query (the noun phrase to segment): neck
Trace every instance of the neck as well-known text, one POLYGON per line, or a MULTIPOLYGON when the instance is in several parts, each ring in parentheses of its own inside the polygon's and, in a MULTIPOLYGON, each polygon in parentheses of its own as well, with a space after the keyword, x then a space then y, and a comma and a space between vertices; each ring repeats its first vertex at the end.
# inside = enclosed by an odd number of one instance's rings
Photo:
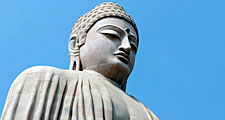
POLYGON ((97 65, 86 68, 83 70, 89 70, 94 71, 112 80, 118 84, 120 86, 124 85, 126 83, 127 79, 128 76, 126 71, 123 71, 116 66, 114 66, 110 64, 111 65, 107 64, 99 64, 101 65, 97 65))

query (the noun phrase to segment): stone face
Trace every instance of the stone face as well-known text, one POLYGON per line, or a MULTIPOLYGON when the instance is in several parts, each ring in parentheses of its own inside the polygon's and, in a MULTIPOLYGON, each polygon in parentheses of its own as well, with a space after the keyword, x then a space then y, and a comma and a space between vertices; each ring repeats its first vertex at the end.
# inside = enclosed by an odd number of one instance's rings
POLYGON ((90 12, 82 17, 75 25, 72 31, 69 43, 70 63, 70 70, 64 70, 52 67, 42 66, 33 67, 26 70, 19 75, 13 83, 9 91, 1 119, 4 120, 19 120, 23 119, 32 120, 54 120, 58 119, 67 120, 159 120, 151 111, 135 98, 125 93, 127 79, 133 68, 135 61, 135 57, 138 47, 138 35, 136 25, 131 17, 127 14, 125 12, 122 7, 117 4, 109 2, 99 5, 90 12), (98 13, 96 18, 92 16, 92 12, 96 11, 98 13), (85 39, 81 38, 85 35, 85 39), (89 30, 83 30, 83 28, 87 29, 89 30))
POLYGON ((91 28, 87 34, 85 43, 80 49, 80 56, 82 67, 82 69, 91 70, 95 71, 102 74, 103 75, 108 78, 112 79, 118 83, 120 85, 125 83, 127 79, 128 76, 132 70, 134 65, 136 52, 138 47, 137 34, 135 30, 130 23, 122 19, 113 17, 109 17, 100 20, 95 23, 95 25, 91 28), (129 32, 125 31, 129 29, 129 32))

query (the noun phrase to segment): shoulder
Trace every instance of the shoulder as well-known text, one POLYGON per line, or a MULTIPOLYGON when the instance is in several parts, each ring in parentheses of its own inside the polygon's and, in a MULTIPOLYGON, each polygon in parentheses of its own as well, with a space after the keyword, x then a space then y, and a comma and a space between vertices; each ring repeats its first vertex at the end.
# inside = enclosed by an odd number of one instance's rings
POLYGON ((35 67, 31 67, 24 70, 21 74, 33 73, 44 72, 61 72, 65 70, 57 68, 56 67, 44 66, 33 66, 35 67))
POLYGON ((75 71, 71 70, 66 70, 54 67, 46 66, 35 66, 26 69, 18 75, 14 81, 13 82, 11 86, 12 87, 18 87, 18 85, 28 84, 26 83, 31 82, 39 82, 48 81, 52 81, 56 79, 58 79, 62 82, 64 82, 68 79, 76 79, 81 76, 84 76, 82 72, 75 71))
POLYGON ((81 74, 80 70, 79 72, 77 71, 71 70, 67 70, 54 67, 48 66, 33 66, 35 67, 31 67, 24 70, 20 75, 27 74, 39 74, 37 73, 43 74, 47 74, 51 73, 63 75, 68 75, 73 74, 71 75, 81 74))
POLYGON ((58 68, 47 66, 33 66, 35 67, 31 67, 26 69, 17 76, 12 85, 13 87, 14 85, 15 84, 22 83, 28 80, 29 81, 31 81, 38 80, 33 78, 39 78, 43 76, 47 76, 45 75, 51 73, 56 73, 60 74, 63 70, 64 72, 64 70, 58 68))
POLYGON ((79 76, 86 76, 84 72, 82 71, 67 70, 54 67, 48 66, 33 66, 35 67, 31 67, 24 70, 17 78, 26 77, 32 78, 36 77, 34 78, 40 77, 42 78, 48 76, 57 76, 69 78, 77 78, 79 76))
POLYGON ((17 81, 26 80, 24 79, 31 81, 37 81, 35 80, 41 81, 49 77, 51 78, 49 78, 50 80, 53 76, 68 77, 74 76, 75 77, 79 75, 78 72, 69 70, 66 70, 54 67, 48 66, 33 66, 35 67, 31 67, 26 69, 18 75, 16 79, 15 78, 14 82, 17 81))
POLYGON ((128 95, 131 97, 137 102, 140 104, 141 104, 141 106, 145 109, 146 113, 148 113, 150 118, 152 118, 152 120, 160 120, 151 110, 137 99, 133 96, 132 95, 128 95))

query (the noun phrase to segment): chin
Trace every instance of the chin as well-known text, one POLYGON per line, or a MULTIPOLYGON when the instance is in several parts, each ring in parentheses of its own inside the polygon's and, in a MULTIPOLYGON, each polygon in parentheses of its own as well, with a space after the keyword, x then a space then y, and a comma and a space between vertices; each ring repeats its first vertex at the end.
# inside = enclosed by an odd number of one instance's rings
POLYGON ((125 75, 123 76, 128 76, 130 74, 131 70, 131 69, 130 65, 119 60, 115 63, 115 65, 118 70, 118 72, 121 72, 119 73, 125 75))

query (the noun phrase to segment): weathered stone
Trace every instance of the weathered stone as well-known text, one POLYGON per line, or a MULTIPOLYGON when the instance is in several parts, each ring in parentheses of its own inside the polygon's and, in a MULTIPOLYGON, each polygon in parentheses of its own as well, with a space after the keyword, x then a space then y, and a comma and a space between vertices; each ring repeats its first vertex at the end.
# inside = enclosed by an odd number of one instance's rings
POLYGON ((124 11, 122 7, 115 3, 109 2, 99 5, 90 12, 86 14, 74 25, 69 42, 70 68, 69 70, 64 70, 52 67, 44 66, 39 66, 30 68, 21 73, 12 84, 7 98, 1 120, 54 120, 58 119, 67 120, 159 120, 151 111, 135 98, 125 93, 127 79, 133 68, 138 45, 138 34, 136 25, 132 18, 124 11))

